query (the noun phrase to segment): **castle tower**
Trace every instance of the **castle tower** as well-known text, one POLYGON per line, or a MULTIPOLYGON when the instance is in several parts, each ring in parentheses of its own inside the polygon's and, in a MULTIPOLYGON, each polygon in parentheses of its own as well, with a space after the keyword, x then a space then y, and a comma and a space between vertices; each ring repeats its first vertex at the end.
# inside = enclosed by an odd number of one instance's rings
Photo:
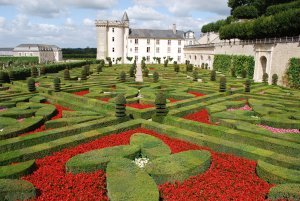
POLYGON ((122 58, 121 62, 118 63, 122 63, 126 60, 127 48, 127 41, 129 33, 129 19, 127 13, 125 12, 123 16, 121 21, 116 21, 96 20, 96 22, 95 22, 97 34, 97 58, 98 60, 102 59, 106 60, 107 57, 110 57, 114 64, 116 62, 118 58, 122 58))

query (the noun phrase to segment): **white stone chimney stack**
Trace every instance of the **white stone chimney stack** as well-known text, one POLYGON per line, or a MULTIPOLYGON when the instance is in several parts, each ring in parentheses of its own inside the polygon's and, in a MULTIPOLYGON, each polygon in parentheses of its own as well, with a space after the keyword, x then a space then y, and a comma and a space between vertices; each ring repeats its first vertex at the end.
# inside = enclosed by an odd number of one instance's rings
POLYGON ((177 33, 176 24, 173 24, 173 33, 176 34, 177 33))

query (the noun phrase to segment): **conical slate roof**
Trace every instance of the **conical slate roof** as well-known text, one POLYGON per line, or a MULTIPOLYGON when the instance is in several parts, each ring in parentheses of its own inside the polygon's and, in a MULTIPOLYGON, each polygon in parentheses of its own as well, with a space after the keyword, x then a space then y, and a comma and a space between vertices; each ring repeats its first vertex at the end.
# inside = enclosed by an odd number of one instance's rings
POLYGON ((129 21, 129 19, 127 13, 128 12, 124 12, 124 14, 122 18, 122 21, 129 21))

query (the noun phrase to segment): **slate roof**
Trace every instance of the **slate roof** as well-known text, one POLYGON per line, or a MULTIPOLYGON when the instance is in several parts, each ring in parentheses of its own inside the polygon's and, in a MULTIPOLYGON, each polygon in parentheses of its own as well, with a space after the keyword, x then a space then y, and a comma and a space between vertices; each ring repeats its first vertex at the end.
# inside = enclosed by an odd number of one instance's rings
POLYGON ((129 38, 147 38, 164 39, 184 39, 184 31, 177 31, 175 35, 173 32, 173 30, 162 30, 144 29, 131 29, 130 31, 129 38))
POLYGON ((128 18, 127 12, 124 12, 124 14, 122 18, 122 21, 129 21, 129 16, 128 18))
POLYGON ((0 51, 13 51, 14 48, 0 48, 0 51))

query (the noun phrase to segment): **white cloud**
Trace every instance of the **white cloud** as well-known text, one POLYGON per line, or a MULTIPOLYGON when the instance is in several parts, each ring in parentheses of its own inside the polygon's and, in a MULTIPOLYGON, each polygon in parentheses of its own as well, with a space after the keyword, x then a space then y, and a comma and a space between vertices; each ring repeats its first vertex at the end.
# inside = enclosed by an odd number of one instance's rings
POLYGON ((6 19, 5 18, 0 16, 0 29, 4 27, 5 25, 6 19))
POLYGON ((83 25, 88 26, 94 26, 95 23, 94 20, 88 19, 90 18, 85 18, 83 21, 83 25))
POLYGON ((98 9, 105 9, 110 8, 117 4, 118 0, 64 0, 62 1, 66 3, 65 4, 72 6, 76 6, 81 8, 98 9))
POLYGON ((158 12, 152 8, 139 5, 134 5, 136 6, 130 7, 127 10, 127 12, 130 17, 128 18, 131 18, 141 20, 163 20, 164 16, 164 15, 158 12))

